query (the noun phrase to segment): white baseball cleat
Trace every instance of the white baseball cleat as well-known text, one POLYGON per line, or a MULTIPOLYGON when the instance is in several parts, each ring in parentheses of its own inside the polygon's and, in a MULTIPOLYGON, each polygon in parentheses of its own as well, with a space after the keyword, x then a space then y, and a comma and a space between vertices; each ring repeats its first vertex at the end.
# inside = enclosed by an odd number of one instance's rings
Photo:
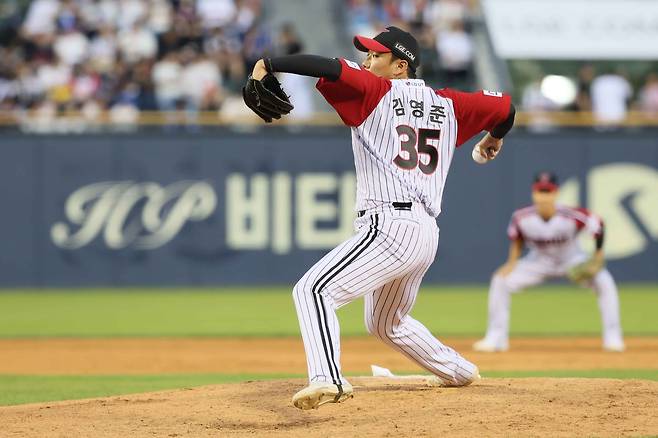
POLYGON ((603 347, 604 351, 611 352, 624 352, 626 348, 624 342, 623 344, 623 340, 618 342, 613 342, 605 343, 603 347))
POLYGON ((340 386, 325 382, 313 382, 308 386, 295 394, 292 399, 293 405, 298 408, 304 410, 316 409, 320 406, 327 403, 340 403, 348 399, 353 397, 353 387, 348 383, 344 383, 340 386))
POLYGON ((508 344, 496 344, 484 338, 478 341, 473 344, 473 350, 480 352, 503 352, 508 350, 509 348, 508 344))

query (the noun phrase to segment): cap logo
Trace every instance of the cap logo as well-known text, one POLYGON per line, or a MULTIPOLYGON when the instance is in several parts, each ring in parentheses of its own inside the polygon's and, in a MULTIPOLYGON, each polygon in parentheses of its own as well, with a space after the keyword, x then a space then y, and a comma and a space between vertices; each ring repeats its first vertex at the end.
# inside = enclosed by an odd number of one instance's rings
POLYGON ((399 43, 396 43, 395 46, 396 49, 399 50, 407 56, 411 61, 415 61, 416 57, 416 56, 403 45, 399 43))

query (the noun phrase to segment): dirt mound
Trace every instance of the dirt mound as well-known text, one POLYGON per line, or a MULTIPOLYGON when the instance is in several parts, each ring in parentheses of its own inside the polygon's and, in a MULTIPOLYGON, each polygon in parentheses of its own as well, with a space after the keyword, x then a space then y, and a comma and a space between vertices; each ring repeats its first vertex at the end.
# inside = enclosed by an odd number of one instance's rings
POLYGON ((467 388, 433 388, 415 381, 393 382, 375 378, 354 378, 355 398, 339 405, 326 405, 316 411, 299 411, 290 404, 291 395, 306 383, 301 380, 252 382, 98 399, 27 405, 0 408, 0 422, 4 436, 21 437, 43 436, 146 437, 158 436, 171 437, 238 436, 324 437, 449 436, 454 437, 493 436, 610 437, 648 435, 658 433, 658 382, 634 380, 533 378, 529 379, 485 379, 467 388))

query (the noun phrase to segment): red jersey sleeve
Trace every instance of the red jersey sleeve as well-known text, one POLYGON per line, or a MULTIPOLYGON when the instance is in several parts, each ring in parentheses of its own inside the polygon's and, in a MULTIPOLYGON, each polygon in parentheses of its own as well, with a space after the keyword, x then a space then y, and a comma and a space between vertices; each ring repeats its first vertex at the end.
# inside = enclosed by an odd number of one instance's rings
POLYGON ((603 231, 604 224, 602 219, 585 208, 580 207, 573 209, 574 217, 578 231, 585 229, 589 232, 596 237, 599 237, 603 231))
POLYGON ((468 93, 446 88, 435 91, 438 95, 452 100, 455 114, 457 121, 457 139, 456 146, 458 147, 483 130, 489 131, 502 122, 506 120, 509 115, 511 101, 511 97, 507 94, 482 90, 472 93, 468 93))
POLYGON ((346 125, 355 127, 361 125, 378 104, 384 95, 390 90, 392 85, 390 80, 379 77, 361 68, 357 63, 340 58, 341 68, 341 75, 335 82, 325 78, 320 78, 317 83, 316 88, 336 111, 346 125))

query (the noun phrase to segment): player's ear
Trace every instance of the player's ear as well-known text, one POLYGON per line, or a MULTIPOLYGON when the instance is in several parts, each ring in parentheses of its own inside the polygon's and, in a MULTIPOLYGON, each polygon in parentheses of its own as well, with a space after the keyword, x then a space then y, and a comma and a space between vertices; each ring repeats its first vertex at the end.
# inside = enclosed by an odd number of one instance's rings
POLYGON ((397 58, 395 63, 396 75, 401 75, 407 71, 408 67, 408 62, 405 60, 397 58))

